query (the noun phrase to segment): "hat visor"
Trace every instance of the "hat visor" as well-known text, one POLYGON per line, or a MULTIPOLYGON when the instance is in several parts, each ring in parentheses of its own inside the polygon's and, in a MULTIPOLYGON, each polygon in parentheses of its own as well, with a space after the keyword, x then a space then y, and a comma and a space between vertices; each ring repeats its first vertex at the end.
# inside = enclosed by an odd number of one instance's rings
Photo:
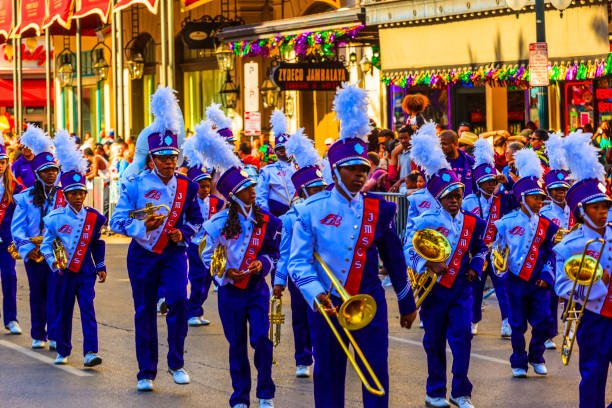
POLYGON ((482 177, 475 181, 479 184, 487 181, 494 180, 496 179, 496 175, 490 174, 491 175, 486 175, 482 177))
POLYGON ((304 187, 308 188, 313 187, 323 186, 327 186, 327 185, 323 179, 317 179, 305 184, 304 187))
POLYGON ((366 165, 370 169, 371 165, 369 161, 365 158, 361 157, 352 157, 347 159, 347 160, 340 163, 336 164, 337 167, 341 167, 355 165, 366 165))
POLYGON ((78 190, 87 192, 87 188, 85 185, 79 184, 75 184, 73 185, 67 186, 62 188, 63 192, 66 193, 66 192, 78 190))
POLYGON ((543 191, 545 190, 533 190, 525 192, 524 191, 523 195, 538 195, 547 196, 547 194, 543 191))
POLYGON ((197 183, 203 180, 210 180, 212 178, 210 174, 203 174, 194 178, 193 181, 197 183))
POLYGON ((40 166, 36 171, 37 172, 38 172, 52 168, 59 169, 59 166, 55 163, 50 162, 40 166))
POLYGON ((583 204, 591 204, 599 202, 612 202, 612 199, 605 194, 601 193, 603 194, 599 194, 585 201, 583 204))
POLYGON ((450 193, 460 188, 464 188, 464 184, 460 182, 456 182, 451 184, 450 184, 438 194, 438 199, 444 198, 446 196, 450 193))
POLYGON ((179 150, 174 148, 169 148, 165 149, 162 149, 152 152, 152 155, 160 156, 161 155, 175 155, 179 154, 179 150))
POLYGON ((232 195, 236 195, 237 194, 243 190, 249 187, 257 184, 255 181, 250 178, 246 178, 245 181, 244 181, 240 184, 232 191, 232 195))
POLYGON ((10 157, 6 154, 0 154, 0 159, 7 159, 10 157))
POLYGON ((546 187, 547 189, 564 188, 568 188, 569 190, 570 184, 568 183, 563 181, 560 181, 551 183, 547 186, 546 187))

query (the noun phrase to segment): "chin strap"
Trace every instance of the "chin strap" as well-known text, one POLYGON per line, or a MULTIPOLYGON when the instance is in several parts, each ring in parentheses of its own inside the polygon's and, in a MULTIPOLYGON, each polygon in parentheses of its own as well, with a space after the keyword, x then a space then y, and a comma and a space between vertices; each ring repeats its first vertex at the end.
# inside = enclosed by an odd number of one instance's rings
POLYGON ((534 219, 533 218, 535 214, 534 213, 527 204, 525 198, 524 194, 522 197, 521 195, 521 202, 526 210, 528 214, 530 219, 534 219))
POLYGON ((333 169, 334 173, 335 174, 337 179, 336 182, 336 186, 340 187, 341 190, 350 198, 349 201, 349 207, 355 198, 356 199, 359 194, 359 192, 355 193, 351 193, 346 187, 342 181, 338 170, 337 167, 333 169))
POLYGON ((153 161, 153 157, 149 152, 149 157, 151 158, 151 162, 153 166, 154 171, 157 176, 163 179, 163 177, 161 173, 159 172, 154 160, 153 161))
POLYGON ((595 224, 586 213, 581 205, 579 208, 579 212, 585 222, 591 229, 598 230, 602 228, 603 227, 596 226, 595 224))
POLYGON ((482 194, 487 201, 492 197, 494 196, 494 193, 490 194, 489 194, 483 190, 480 186, 479 184, 477 187, 478 191, 482 194))
POLYGON ((253 207, 252 205, 247 207, 247 205, 234 195, 232 195, 231 198, 240 208, 242 212, 246 219, 248 219, 255 224, 257 223, 252 215, 253 211, 253 207))

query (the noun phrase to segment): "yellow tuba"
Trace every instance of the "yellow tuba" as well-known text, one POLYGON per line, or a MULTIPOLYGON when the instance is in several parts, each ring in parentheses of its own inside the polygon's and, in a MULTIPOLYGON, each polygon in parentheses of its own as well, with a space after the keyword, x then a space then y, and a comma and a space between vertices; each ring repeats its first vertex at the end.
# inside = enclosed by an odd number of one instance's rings
MULTIPOLYGON (((13 258, 13 259, 17 260, 21 259, 21 256, 20 256, 15 244, 13 240, 7 249, 10 254, 13 258)), ((39 236, 35 237, 32 237, 28 239, 35 245, 37 249, 40 249, 40 245, 42 244, 43 236, 39 236)), ((41 253, 41 255, 35 259, 33 260, 38 263, 39 263, 44 261, 44 257, 41 253)))
POLYGON ((58 269, 66 269, 68 266, 68 262, 64 246, 59 238, 56 238, 52 244, 53 253, 55 258, 58 263, 58 269))
POLYGON ((162 204, 157 205, 153 205, 153 203, 146 203, 145 208, 141 209, 133 210, 129 211, 128 217, 139 220, 145 220, 150 217, 154 216, 158 219, 162 219, 167 218, 170 212, 170 208, 166 205, 162 204), (157 214, 157 212, 162 209, 166 209, 166 214, 157 214))
MULTIPOLYGON (((416 232, 412 238, 413 247, 420 256, 430 262, 445 262, 450 256, 452 249, 448 239, 438 231, 431 229, 423 229, 416 232)), ((415 299, 417 309, 420 307, 433 288, 437 280, 438 276, 428 268, 424 273, 419 274, 409 268, 409 276, 415 299)))
POLYGON ((226 269, 227 261, 227 247, 222 244, 218 244, 211 258, 210 267, 211 272, 213 275, 217 275, 217 277, 222 278, 225 273, 226 269))
POLYGON ((563 364, 567 365, 570 359, 578 328, 580 324, 593 284, 601 279, 603 271, 600 261, 605 245, 605 240, 600 238, 587 241, 583 250, 582 254, 571 256, 564 264, 564 271, 567 277, 574 282, 562 316, 565 328, 561 350, 561 356, 563 364), (584 296, 583 305, 580 307, 575 300, 577 292, 577 284, 587 288, 584 296), (601 245, 597 259, 587 255, 589 247, 595 243, 600 243, 601 245))
POLYGON ((357 361, 342 338, 324 307, 315 297, 315 304, 320 312, 324 317, 358 375, 364 387, 368 391, 373 394, 380 396, 386 394, 384 389, 354 338, 350 332, 352 330, 358 330, 368 325, 374 317, 376 313, 377 307, 375 300, 369 295, 365 294, 350 295, 322 259, 319 254, 315 252, 314 257, 319 263, 327 277, 342 299, 342 303, 337 312, 337 319, 339 324, 343 329, 344 333, 353 347, 355 354, 360 360, 376 387, 371 386, 368 380, 365 376, 357 361))
POLYGON ((503 255, 501 251, 500 253, 500 248, 497 247, 492 250, 492 254, 493 262, 494 272, 497 276, 501 276, 507 271, 508 267, 509 247, 506 246, 503 251, 503 255))
MULTIPOLYGON (((280 298, 276 298, 272 296, 270 300, 270 305, 269 318, 270 322, 269 333, 269 338, 272 342, 275 349, 280 343, 281 335, 281 326, 285 321, 285 316, 282 312, 282 301, 280 298)), ((273 365, 277 364, 274 354, 274 348, 273 351, 273 365)))

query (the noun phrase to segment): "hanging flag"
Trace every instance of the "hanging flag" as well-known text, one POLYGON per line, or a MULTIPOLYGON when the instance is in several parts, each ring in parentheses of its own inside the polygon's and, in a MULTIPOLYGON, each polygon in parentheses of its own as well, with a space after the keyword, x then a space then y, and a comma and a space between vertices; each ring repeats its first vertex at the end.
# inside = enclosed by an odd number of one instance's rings
POLYGON ((14 27, 13 23, 12 6, 12 0, 0 0, 0 41, 4 41, 8 39, 14 27))
POLYGON ((157 14, 159 0, 119 0, 115 6, 112 12, 117 12, 128 8, 133 5, 137 4, 141 4, 145 5, 148 10, 153 14, 157 14))
POLYGON ((181 0, 181 12, 185 12, 197 7, 211 2, 213 0, 181 0))
POLYGON ((71 18, 74 19, 83 19, 89 16, 96 16, 100 18, 102 24, 107 24, 112 4, 110 0, 80 0, 77 4, 76 10, 74 14, 71 18))
POLYGON ((31 30, 35 31, 35 36, 40 36, 46 16, 46 0, 22 0, 20 3, 20 21, 19 25, 15 31, 17 36, 22 37, 31 35, 31 30))
POLYGON ((47 9, 47 17, 44 24, 43 28, 47 28, 51 26, 55 23, 66 29, 70 29, 70 18, 74 9, 74 0, 48 0, 47 9))

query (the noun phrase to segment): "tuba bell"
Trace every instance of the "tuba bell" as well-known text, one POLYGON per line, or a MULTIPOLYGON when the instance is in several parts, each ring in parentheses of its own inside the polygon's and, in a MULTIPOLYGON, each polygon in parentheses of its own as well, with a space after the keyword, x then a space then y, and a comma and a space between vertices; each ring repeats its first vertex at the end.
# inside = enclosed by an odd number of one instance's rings
POLYGON ((129 211, 128 216, 130 218, 140 220, 145 220, 150 217, 155 216, 156 219, 164 219, 168 216, 170 212, 170 208, 166 205, 162 204, 157 205, 153 205, 153 203, 146 203, 145 208, 133 210, 129 211), (166 214, 157 214, 157 212, 162 209, 166 209, 166 214))
POLYGON ((68 262, 65 249, 60 239, 59 238, 55 238, 52 244, 53 253, 55 258, 58 263, 58 269, 66 269, 68 265, 68 262))
MULTIPOLYGON (((7 249, 13 259, 20 260, 21 258, 13 240, 7 249)), ((43 236, 39 236, 35 237, 28 238, 36 247, 36 249, 40 249, 40 245, 42 244, 43 236)), ((44 257, 41 253, 37 258, 34 259, 34 262, 39 263, 44 261, 44 257)))
POLYGON ((227 259, 227 247, 222 244, 218 244, 211 258, 210 267, 211 273, 217 277, 222 278, 226 271, 227 259))
POLYGON ((278 365, 275 359, 274 350, 280 343, 281 335, 281 328, 285 321, 285 316, 282 312, 282 301, 280 298, 276 298, 272 296, 270 300, 270 305, 269 318, 270 322, 269 333, 269 338, 273 344, 273 365, 278 365))
POLYGON ((583 250, 582 254, 572 255, 564 264, 564 273, 573 283, 562 317, 565 328, 561 350, 561 356, 563 364, 567 365, 570 359, 578 328, 580 325, 593 284, 601 279, 603 274, 603 270, 600 261, 605 245, 605 240, 600 238, 587 241, 583 250), (596 242, 601 244, 597 258, 592 257, 587 254, 589 247, 596 242), (582 306, 577 303, 577 285, 585 287, 586 289, 582 306))
MULTIPOLYGON (((420 256, 430 262, 445 262, 450 256, 452 250, 449 242, 447 238, 439 232, 433 229, 423 229, 416 232, 412 238, 413 247, 420 256)), ((409 268, 409 276, 415 299, 417 309, 420 307, 433 288, 437 280, 438 276, 428 268, 424 273, 419 274, 409 268)))

